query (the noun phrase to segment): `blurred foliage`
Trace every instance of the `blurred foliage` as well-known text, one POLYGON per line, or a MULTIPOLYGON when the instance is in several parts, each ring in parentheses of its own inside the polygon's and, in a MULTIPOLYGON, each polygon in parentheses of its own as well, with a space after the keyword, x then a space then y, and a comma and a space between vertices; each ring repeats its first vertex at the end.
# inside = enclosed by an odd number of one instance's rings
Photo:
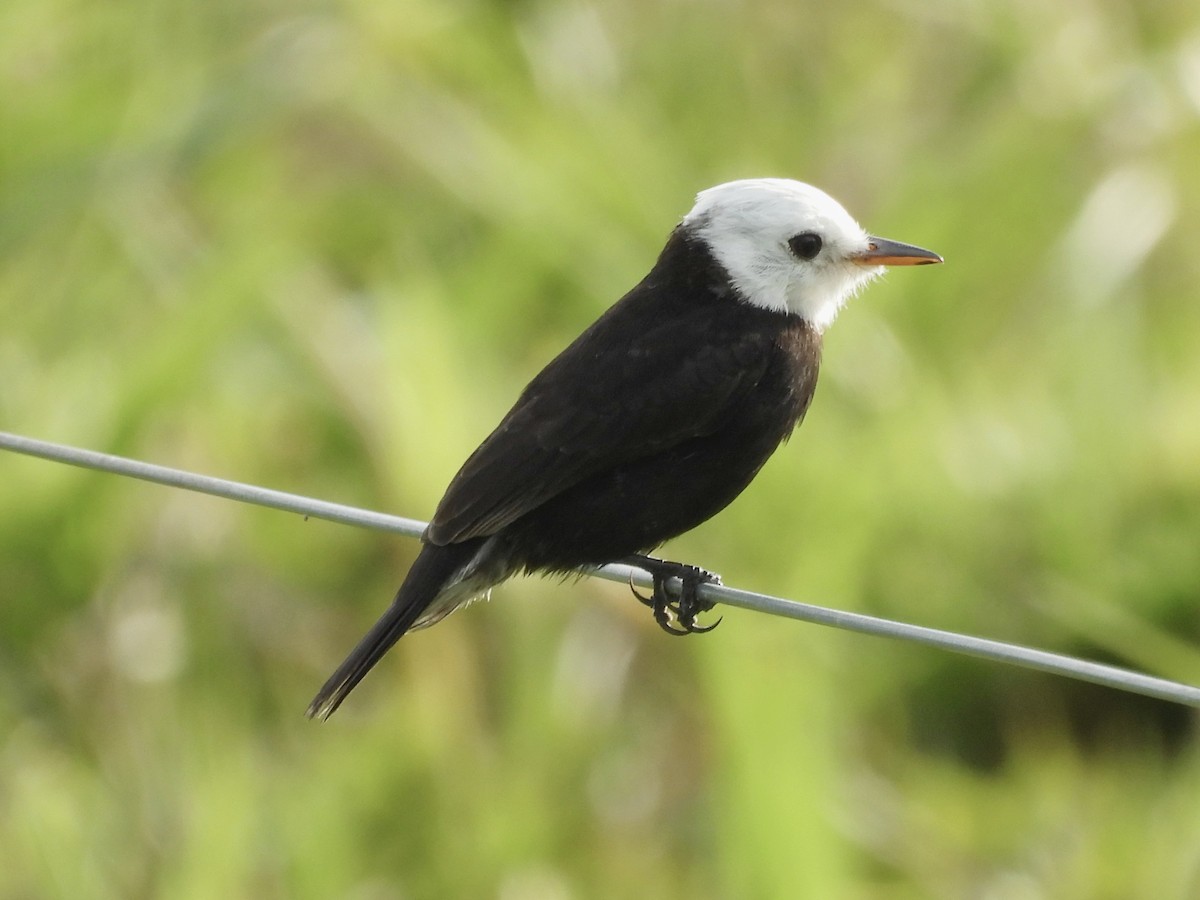
MULTIPOLYGON (((1200 13, 1193 1, 729 2, 152 2, 9 1, 0 13, 0 428, 422 518, 528 377, 644 272, 697 189, 738 176, 790 175, 827 188, 873 231, 942 251, 946 267, 894 273, 851 305, 829 335, 822 385, 805 426, 733 508, 667 549, 747 588, 1068 651, 1200 683, 1200 13)), ((1151 898, 1200 897, 1200 737, 1194 712, 1054 678, 736 611, 708 638, 668 641, 619 586, 523 581, 401 645, 327 726, 302 719, 311 694, 389 599, 415 548, 397 539, 6 455, 0 468, 0 897, 476 897, 1151 898)))

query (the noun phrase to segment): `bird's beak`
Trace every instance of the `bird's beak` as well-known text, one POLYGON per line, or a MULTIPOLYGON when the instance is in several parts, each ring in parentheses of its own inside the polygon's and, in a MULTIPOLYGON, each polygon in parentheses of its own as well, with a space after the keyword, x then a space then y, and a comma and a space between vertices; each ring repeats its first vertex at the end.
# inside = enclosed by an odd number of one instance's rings
POLYGON ((943 262, 942 256, 919 247, 874 236, 868 236, 868 250, 850 256, 851 261, 862 266, 901 266, 934 264, 943 262))

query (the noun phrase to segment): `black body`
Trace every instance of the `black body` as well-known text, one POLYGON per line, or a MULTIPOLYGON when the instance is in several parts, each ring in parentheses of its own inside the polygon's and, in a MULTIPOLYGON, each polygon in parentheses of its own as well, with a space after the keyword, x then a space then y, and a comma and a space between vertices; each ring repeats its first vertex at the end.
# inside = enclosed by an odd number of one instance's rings
POLYGON ((606 563, 648 550, 698 525, 731 503, 803 417, 817 384, 821 336, 801 318, 756 307, 742 300, 705 244, 677 227, 652 271, 536 376, 496 429, 470 457, 450 485, 424 535, 424 546, 392 605, 315 698, 309 714, 330 714, 377 660, 467 568, 485 578, 485 587, 517 571, 557 572, 606 563))

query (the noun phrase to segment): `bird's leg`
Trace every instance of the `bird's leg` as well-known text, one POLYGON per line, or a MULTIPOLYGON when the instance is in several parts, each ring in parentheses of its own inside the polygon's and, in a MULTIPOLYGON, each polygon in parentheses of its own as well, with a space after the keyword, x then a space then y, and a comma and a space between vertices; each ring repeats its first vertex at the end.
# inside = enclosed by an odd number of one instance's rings
POLYGON ((698 597, 698 590, 701 584, 721 584, 720 576, 695 566, 662 560, 642 555, 636 555, 624 558, 620 562, 643 569, 651 575, 653 582, 653 589, 650 596, 643 595, 630 585, 635 597, 653 610, 655 620, 664 631, 677 636, 711 631, 721 620, 707 626, 696 625, 696 618, 699 613, 712 609, 715 604, 698 597), (671 578, 678 578, 681 583, 678 599, 673 601, 665 586, 671 578), (672 614, 679 627, 675 627, 671 622, 672 614))

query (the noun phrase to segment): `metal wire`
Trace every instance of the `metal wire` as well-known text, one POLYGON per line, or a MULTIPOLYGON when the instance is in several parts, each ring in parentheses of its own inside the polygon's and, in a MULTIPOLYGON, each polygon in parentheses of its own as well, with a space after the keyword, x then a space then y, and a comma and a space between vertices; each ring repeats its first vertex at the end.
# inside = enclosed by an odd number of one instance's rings
MULTIPOLYGON (((823 607, 719 585, 702 585, 699 594, 703 600, 851 631, 912 642, 958 653, 1046 672, 1130 692, 1200 708, 1200 688, 1121 668, 1013 644, 823 607)), ((67 464, 97 470, 355 526, 419 537, 427 526, 424 522, 194 473, 112 455, 0 432, 0 449, 67 464)), ((614 564, 590 570, 586 574, 647 587, 652 582, 647 572, 626 565, 614 564)))

